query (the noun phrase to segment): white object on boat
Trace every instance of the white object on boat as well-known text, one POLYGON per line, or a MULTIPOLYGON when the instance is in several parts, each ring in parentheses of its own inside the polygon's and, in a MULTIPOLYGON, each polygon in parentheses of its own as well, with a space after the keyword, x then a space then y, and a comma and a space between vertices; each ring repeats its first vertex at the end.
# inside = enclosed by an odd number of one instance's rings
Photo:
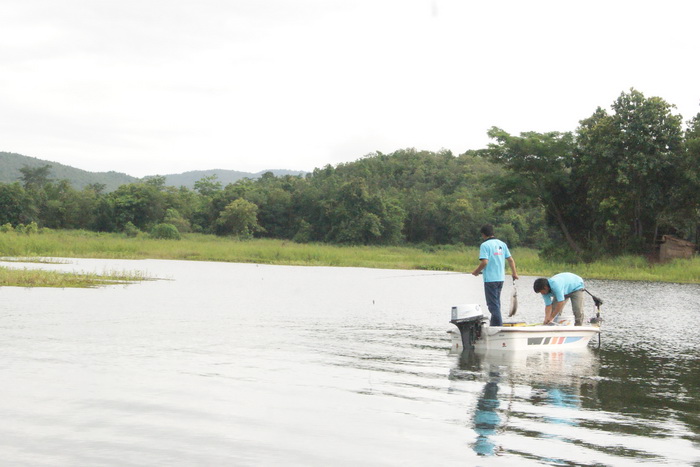
POLYGON ((452 321, 468 319, 482 318, 484 317, 483 313, 479 304, 465 304, 461 305, 453 306, 451 310, 451 319, 452 321))

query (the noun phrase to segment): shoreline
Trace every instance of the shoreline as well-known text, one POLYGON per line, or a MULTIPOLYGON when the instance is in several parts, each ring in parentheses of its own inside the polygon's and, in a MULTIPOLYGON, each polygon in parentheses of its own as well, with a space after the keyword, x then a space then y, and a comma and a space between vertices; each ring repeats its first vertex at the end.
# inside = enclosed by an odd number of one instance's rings
MULTIPOLYGON (((0 269, 4 270, 0 285, 9 285, 34 287, 43 285, 23 284, 21 278, 8 279, 14 270, 2 267, 2 262, 14 258, 26 261, 39 261, 46 258, 149 259, 204 261, 299 266, 362 267, 367 268, 448 272, 469 274, 478 262, 478 247, 448 245, 436 246, 345 246, 322 244, 303 244, 284 240, 262 239, 244 240, 200 234, 184 234, 182 240, 158 240, 144 236, 130 237, 120 234, 79 231, 49 230, 34 234, 0 233, 0 269)), ((588 279, 700 284, 700 258, 677 260, 667 263, 650 263, 642 256, 626 256, 599 260, 592 263, 565 264, 541 260, 536 250, 516 247, 511 249, 520 275, 546 277, 567 270, 588 279)), ((48 285, 61 288, 67 285, 48 285)))

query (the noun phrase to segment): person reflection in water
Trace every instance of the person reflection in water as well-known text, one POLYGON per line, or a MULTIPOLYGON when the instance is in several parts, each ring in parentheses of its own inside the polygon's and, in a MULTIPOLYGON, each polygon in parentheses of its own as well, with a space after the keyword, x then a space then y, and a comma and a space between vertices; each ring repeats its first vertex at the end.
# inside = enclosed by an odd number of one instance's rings
POLYGON ((490 380, 486 384, 479 398, 474 416, 474 428, 478 435, 473 447, 474 451, 481 456, 490 456, 495 455, 498 449, 492 438, 495 434, 500 424, 500 417, 497 411, 500 404, 498 397, 498 387, 499 373, 492 372, 490 380))
MULTIPOLYGON (((581 404, 580 395, 576 394, 576 389, 565 387, 552 386, 548 387, 533 388, 533 395, 531 398, 533 405, 537 405, 548 406, 554 409, 581 409, 581 404)), ((578 426, 578 421, 571 410, 556 410, 554 411, 547 411, 543 419, 550 423, 560 424, 572 426, 578 426)), ((552 435, 545 435, 552 438, 556 438, 558 436, 552 435)))

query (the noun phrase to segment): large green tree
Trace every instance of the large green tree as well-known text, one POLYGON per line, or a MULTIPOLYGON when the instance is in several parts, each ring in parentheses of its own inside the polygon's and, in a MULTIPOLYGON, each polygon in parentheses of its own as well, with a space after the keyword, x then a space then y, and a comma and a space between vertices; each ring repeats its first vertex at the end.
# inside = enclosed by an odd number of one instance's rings
POLYGON ((23 187, 17 182, 9 184, 0 184, 0 225, 10 224, 14 226, 21 224, 25 224, 35 220, 37 214, 36 210, 32 205, 32 200, 23 187))
POLYGON ((37 167, 33 167, 25 166, 19 169, 21 174, 21 178, 26 189, 28 190, 41 188, 49 182, 52 168, 49 164, 37 167))
POLYGON ((228 204, 220 213, 216 223, 216 233, 219 235, 229 235, 244 239, 251 238, 255 233, 263 230, 259 224, 257 218, 258 209, 257 205, 246 200, 239 198, 228 204))
POLYGON ((684 148, 685 154, 685 165, 683 168, 683 172, 685 183, 682 185, 687 188, 679 193, 679 198, 674 201, 674 205, 686 207, 677 211, 677 215, 682 217, 685 222, 686 227, 685 232, 686 236, 695 242, 700 244, 700 112, 687 123, 684 148))
POLYGON ((587 189, 587 203, 596 211, 595 234, 610 247, 623 251, 643 251, 651 248, 660 230, 670 229, 668 213, 677 208, 673 202, 679 196, 678 191, 684 179, 682 171, 686 164, 683 152, 682 116, 673 113, 674 107, 659 97, 647 98, 640 92, 631 88, 630 92, 623 92, 612 105, 612 115, 600 108, 588 119, 582 120, 578 129, 575 174, 585 181, 587 189))
POLYGON ((374 192, 368 189, 366 182, 360 178, 355 178, 341 185, 336 194, 326 201, 325 205, 328 215, 330 227, 325 240, 335 242, 361 244, 388 244, 397 243, 402 239, 401 232, 405 216, 405 212, 396 201, 384 196, 382 192, 374 192))
POLYGON ((508 169, 509 173, 500 180, 499 192, 492 195, 504 197, 510 207, 530 207, 537 204, 544 209, 551 223, 560 231, 570 248, 579 256, 583 256, 583 250, 575 236, 576 229, 570 228, 582 215, 576 212, 577 204, 578 181, 571 177, 571 166, 573 161, 574 139, 571 133, 550 132, 546 133, 526 132, 514 137, 500 128, 492 127, 488 132, 489 137, 497 141, 490 144, 485 154, 492 160, 508 169))
POLYGON ((156 224, 161 222, 167 208, 163 191, 157 181, 150 183, 138 183, 123 185, 109 195, 110 210, 116 229, 122 230, 129 222, 144 231, 148 230, 156 224))

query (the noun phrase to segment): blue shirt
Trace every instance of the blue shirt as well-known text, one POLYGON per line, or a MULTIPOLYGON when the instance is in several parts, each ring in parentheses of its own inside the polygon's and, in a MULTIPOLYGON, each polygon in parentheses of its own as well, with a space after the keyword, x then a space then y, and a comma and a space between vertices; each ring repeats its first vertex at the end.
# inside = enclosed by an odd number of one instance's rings
POLYGON ((582 278, 572 273, 564 272, 551 277, 548 281, 550 289, 550 293, 542 295, 546 306, 551 305, 553 301, 564 301, 566 295, 567 295, 584 288, 584 283, 582 278))
POLYGON ((481 243, 479 260, 485 259, 489 261, 486 266, 482 271, 484 282, 503 282, 505 278, 505 259, 511 257, 507 245, 503 242, 495 238, 491 238, 481 243))

